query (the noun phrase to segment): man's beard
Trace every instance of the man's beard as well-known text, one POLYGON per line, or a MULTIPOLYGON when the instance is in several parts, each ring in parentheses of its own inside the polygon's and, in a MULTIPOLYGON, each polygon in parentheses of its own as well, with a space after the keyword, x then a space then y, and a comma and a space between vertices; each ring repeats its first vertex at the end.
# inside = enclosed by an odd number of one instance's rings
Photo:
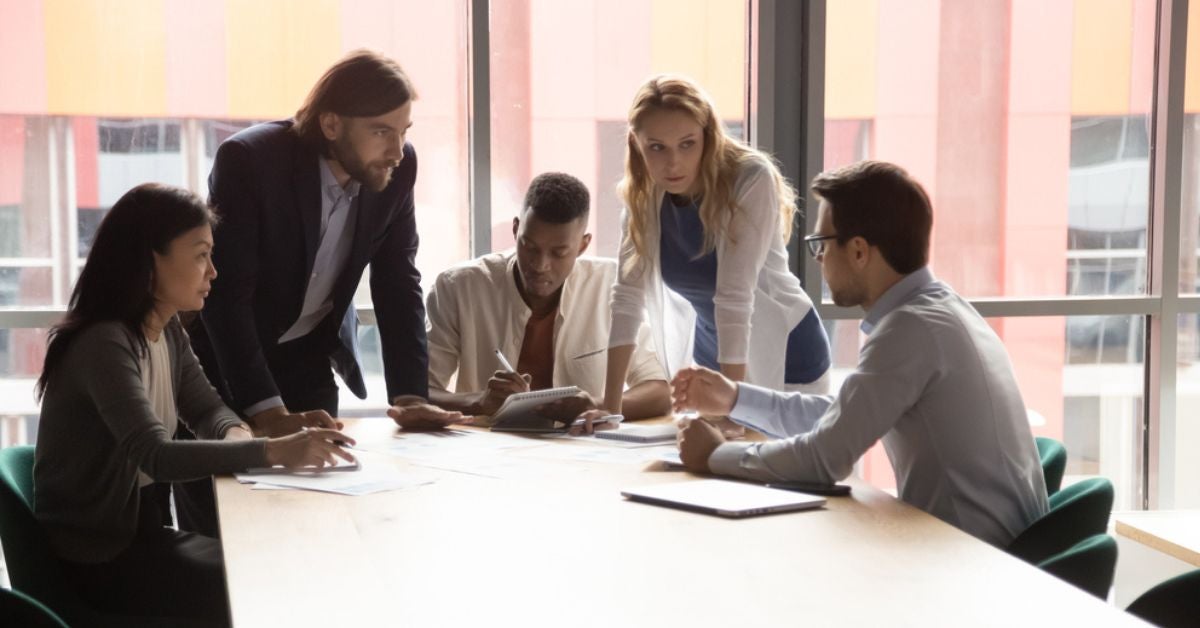
POLYGON ((345 172, 374 192, 381 192, 386 188, 389 182, 393 168, 388 161, 381 161, 374 164, 368 164, 359 159, 348 137, 344 135, 337 138, 330 146, 331 154, 339 163, 345 172))

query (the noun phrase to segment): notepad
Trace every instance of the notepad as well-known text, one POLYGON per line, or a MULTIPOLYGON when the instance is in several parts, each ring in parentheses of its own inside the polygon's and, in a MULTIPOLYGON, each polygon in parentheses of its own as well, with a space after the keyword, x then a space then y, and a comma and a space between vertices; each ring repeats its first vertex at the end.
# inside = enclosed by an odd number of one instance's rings
POLYGON ((595 438, 602 439, 642 443, 650 443, 674 441, 677 437, 678 429, 673 423, 654 425, 632 425, 622 424, 618 429, 595 432, 595 438))
POLYGON ((732 518, 741 518, 767 514, 819 508, 827 503, 823 497, 769 488, 758 485, 726 480, 710 479, 705 480, 678 482, 639 487, 621 491, 622 496, 630 500, 732 518))
POLYGON ((574 416, 562 416, 546 411, 545 406, 549 403, 581 393, 580 389, 574 386, 553 388, 510 395, 492 417, 492 431, 499 431, 541 433, 554 432, 564 432, 570 429, 574 416))

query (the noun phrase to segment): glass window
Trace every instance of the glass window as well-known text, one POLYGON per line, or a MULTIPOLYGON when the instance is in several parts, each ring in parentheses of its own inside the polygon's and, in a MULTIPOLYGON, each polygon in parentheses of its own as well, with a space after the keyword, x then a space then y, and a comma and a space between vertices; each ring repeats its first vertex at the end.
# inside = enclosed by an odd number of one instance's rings
POLYGON ((1149 0, 1113 3, 1056 1, 1037 3, 912 3, 853 0, 827 3, 825 168, 832 168, 866 158, 897 162, 922 182, 930 194, 935 212, 932 264, 935 272, 966 296, 1019 297, 1144 293, 1149 171, 1148 111, 1151 101, 1155 3, 1149 0), (1093 249, 1086 258, 1075 254, 1081 249, 1093 249))
POLYGON ((615 257, 619 243, 621 205, 614 189, 624 171, 627 110, 639 85, 656 73, 681 73, 698 81, 710 94, 728 128, 740 137, 744 126, 746 40, 748 8, 746 0, 710 0, 699 3, 686 0, 634 0, 604 3, 584 3, 529 0, 493 0, 491 7, 491 100, 492 250, 503 250, 513 246, 512 220, 521 207, 527 185, 535 175, 548 171, 562 171, 576 176, 589 187, 593 200, 589 224, 594 237, 591 254, 615 257))
POLYGON ((1200 477, 1200 457, 1195 456, 1196 446, 1200 441, 1200 314, 1190 313, 1178 317, 1178 345, 1176 383, 1176 415, 1175 438, 1167 443, 1160 443, 1160 447, 1169 448, 1161 455, 1170 457, 1174 462, 1174 472, 1175 484, 1169 495, 1162 495, 1163 499, 1172 499, 1171 508, 1200 508, 1200 483, 1195 480, 1200 477))
MULTIPOLYGON (((47 329, 12 329, 0 328, 0 447, 35 442, 39 409, 34 394, 34 384, 41 371, 47 329)), ((0 299, 0 305, 6 304, 0 299)), ((3 276, 0 272, 0 283, 3 276)))

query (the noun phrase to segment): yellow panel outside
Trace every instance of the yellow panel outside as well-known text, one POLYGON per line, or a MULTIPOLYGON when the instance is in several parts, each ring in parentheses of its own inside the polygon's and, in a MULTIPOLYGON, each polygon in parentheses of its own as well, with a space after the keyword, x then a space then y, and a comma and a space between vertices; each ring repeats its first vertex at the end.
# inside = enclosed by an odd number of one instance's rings
POLYGON ((1075 0, 1072 54, 1072 113, 1077 116, 1092 115, 1117 115, 1129 112, 1131 78, 1133 9, 1131 0, 1075 0))
POLYGON ((1185 71, 1186 75, 1185 86, 1185 112, 1200 112, 1200 5, 1188 12, 1187 49, 1185 71))
POLYGON ((683 74, 697 81, 712 97, 720 115, 726 120, 744 118, 746 4, 741 0, 655 0, 652 5, 652 72, 683 74))
POLYGON ((166 58, 164 12, 162 0, 47 0, 45 4, 48 110, 52 114, 94 115, 129 117, 166 115, 165 63, 166 58))
POLYGON ((877 89, 878 21, 878 0, 838 0, 827 4, 826 29, 826 70, 825 115, 827 119, 862 119, 875 117, 877 89))
POLYGON ((341 56, 341 35, 340 2, 333 0, 227 0, 227 47, 229 110, 233 118, 280 118, 293 115, 320 75, 341 56))

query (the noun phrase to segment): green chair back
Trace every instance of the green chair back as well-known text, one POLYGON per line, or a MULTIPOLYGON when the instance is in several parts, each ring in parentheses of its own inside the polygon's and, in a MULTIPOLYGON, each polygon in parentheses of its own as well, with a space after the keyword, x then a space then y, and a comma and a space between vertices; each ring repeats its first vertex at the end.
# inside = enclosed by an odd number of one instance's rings
POLYGON ((68 628, 67 624, 52 611, 36 600, 16 590, 0 589, 0 617, 4 617, 5 625, 18 626, 30 628, 68 628))
POLYGON ((1066 551, 1091 536, 1104 533, 1111 513, 1114 496, 1113 485, 1106 478, 1089 478, 1060 490, 1049 498, 1050 511, 1017 536, 1008 548, 1009 553, 1035 564, 1066 551))
POLYGON ((1067 452, 1062 442, 1046 437, 1036 437, 1035 439, 1043 471, 1048 496, 1057 493, 1060 489, 1067 462, 1067 452))
POLYGON ((1128 612, 1162 628, 1193 627, 1200 625, 1200 568, 1160 583, 1136 599, 1128 608, 1128 612))
POLYGON ((0 450, 0 542, 13 588, 35 598, 69 623, 81 626, 123 626, 144 628, 178 626, 179 622, 162 618, 128 617, 100 613, 88 606, 75 592, 67 581, 57 558, 50 546, 43 530, 33 514, 34 492, 33 476, 34 446, 15 446, 0 450))
POLYGON ((1118 553, 1116 541, 1106 533, 1089 537, 1067 550, 1038 563, 1043 570, 1103 600, 1107 598, 1108 593, 1112 585, 1118 553))

